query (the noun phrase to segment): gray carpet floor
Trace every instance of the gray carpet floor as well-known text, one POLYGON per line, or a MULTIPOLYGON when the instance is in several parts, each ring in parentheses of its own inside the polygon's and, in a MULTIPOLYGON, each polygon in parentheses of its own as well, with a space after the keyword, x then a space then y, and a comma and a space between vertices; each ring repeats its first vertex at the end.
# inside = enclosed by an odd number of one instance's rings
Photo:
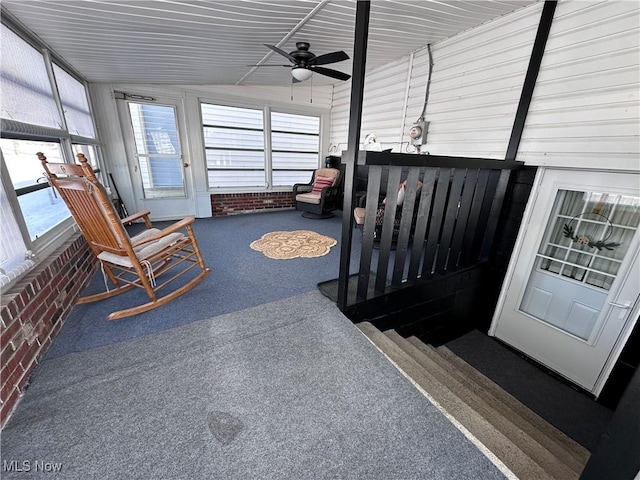
POLYGON ((502 473, 387 361, 331 302, 316 290, 273 302, 195 322, 137 338, 49 359, 41 365, 19 406, 2 433, 2 461, 29 462, 31 472, 2 472, 2 478, 129 479, 405 479, 504 479, 502 473), (35 472, 36 462, 60 463, 60 473, 35 472))

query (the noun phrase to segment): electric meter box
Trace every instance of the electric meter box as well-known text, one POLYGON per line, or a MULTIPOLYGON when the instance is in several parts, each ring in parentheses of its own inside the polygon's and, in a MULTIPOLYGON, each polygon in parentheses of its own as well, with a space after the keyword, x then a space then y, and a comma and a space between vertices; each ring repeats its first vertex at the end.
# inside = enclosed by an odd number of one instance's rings
POLYGON ((411 144, 420 146, 426 144, 429 122, 423 121, 414 123, 409 133, 411 144))

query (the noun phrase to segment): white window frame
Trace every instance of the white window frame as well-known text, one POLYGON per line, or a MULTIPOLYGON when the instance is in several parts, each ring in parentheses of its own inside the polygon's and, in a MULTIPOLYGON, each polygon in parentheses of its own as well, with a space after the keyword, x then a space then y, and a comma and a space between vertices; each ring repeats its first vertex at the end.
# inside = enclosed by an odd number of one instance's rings
POLYGON ((244 108, 252 110, 261 110, 263 115, 264 161, 265 187, 244 187, 240 186, 228 187, 213 187, 209 185, 207 179, 207 188, 209 193, 248 193, 271 192, 288 192, 292 190, 292 185, 273 186, 272 181, 273 176, 272 157, 272 136, 271 113, 279 113, 315 117, 319 118, 317 163, 314 168, 309 170, 309 182, 311 179, 312 171, 322 166, 323 158, 322 153, 325 149, 326 128, 325 113, 318 111, 304 111, 279 106, 265 105, 259 106, 247 104, 231 103, 208 99, 199 99, 198 105, 199 109, 200 133, 202 140, 203 156, 207 175, 212 170, 206 164, 206 149, 204 135, 204 127, 202 115, 202 104, 240 108, 244 108))

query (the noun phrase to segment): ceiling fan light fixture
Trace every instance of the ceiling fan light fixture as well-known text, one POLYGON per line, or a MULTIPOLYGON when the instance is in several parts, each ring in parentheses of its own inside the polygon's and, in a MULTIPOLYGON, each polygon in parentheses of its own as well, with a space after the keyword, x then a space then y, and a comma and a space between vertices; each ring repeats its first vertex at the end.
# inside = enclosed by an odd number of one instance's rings
POLYGON ((306 68, 300 67, 296 67, 291 70, 292 75, 296 80, 300 81, 304 81, 310 79, 313 74, 312 70, 306 68))

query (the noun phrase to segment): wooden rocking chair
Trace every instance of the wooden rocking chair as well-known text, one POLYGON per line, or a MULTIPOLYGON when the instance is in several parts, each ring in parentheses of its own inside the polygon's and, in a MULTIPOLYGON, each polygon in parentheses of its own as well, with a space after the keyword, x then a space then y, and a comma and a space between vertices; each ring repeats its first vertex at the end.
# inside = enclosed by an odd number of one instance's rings
POLYGON ((145 312, 163 305, 187 292, 211 272, 205 265, 192 228, 193 216, 183 219, 162 230, 152 228, 148 211, 138 213, 124 219, 120 219, 108 195, 83 154, 77 154, 80 165, 61 163, 49 163, 41 152, 38 157, 42 163, 49 181, 65 202, 93 252, 99 260, 105 279, 106 292, 78 298, 77 304, 92 302, 112 297, 136 287, 144 289, 151 300, 147 303, 111 313, 107 319, 113 320, 145 312), (199 273, 189 281, 162 296, 158 296, 156 292, 194 268, 199 268, 199 273), (144 221, 147 229, 131 238, 123 225, 140 219, 144 221), (115 288, 110 290, 106 283, 108 278, 115 288))

